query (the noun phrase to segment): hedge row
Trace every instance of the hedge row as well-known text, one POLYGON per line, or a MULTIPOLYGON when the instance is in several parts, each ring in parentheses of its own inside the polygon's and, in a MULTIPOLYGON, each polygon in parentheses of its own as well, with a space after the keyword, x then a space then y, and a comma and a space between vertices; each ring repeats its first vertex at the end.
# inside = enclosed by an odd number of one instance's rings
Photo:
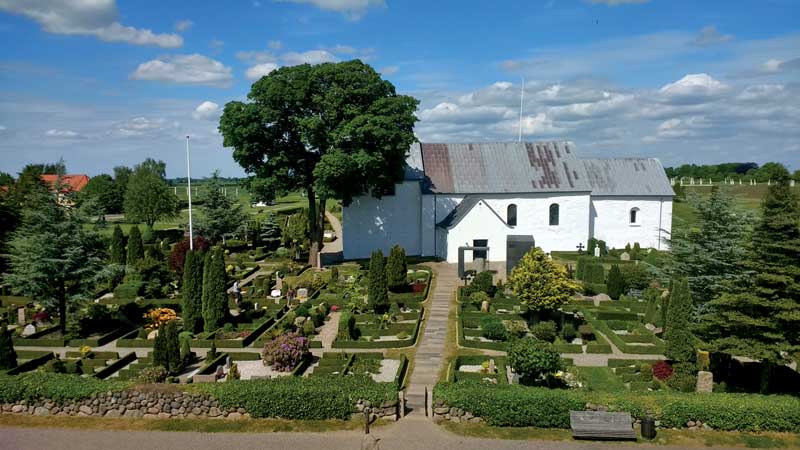
POLYGON ((699 420, 717 430, 734 431, 800 431, 800 399, 791 396, 722 393, 706 394, 667 392, 634 392, 610 393, 525 387, 517 385, 479 385, 468 382, 453 383, 438 383, 434 390, 434 400, 441 400, 450 407, 457 407, 483 418, 492 426, 530 426, 556 428, 569 428, 569 410, 584 410, 586 403, 606 406, 611 411, 625 411, 639 419, 651 413, 665 427, 685 427, 687 422, 699 420))
POLYGON ((376 405, 397 401, 397 390, 394 383, 377 383, 367 376, 355 375, 344 377, 323 376, 306 378, 298 377, 284 377, 273 379, 238 381, 197 385, 198 389, 211 394, 225 408, 242 407, 255 418, 277 418, 307 420, 348 419, 355 411, 356 400, 367 400, 376 405))
POLYGON ((616 346, 624 353, 633 354, 658 355, 663 354, 665 349, 665 344, 659 339, 654 337, 654 345, 648 346, 630 345, 621 339, 620 336, 613 332, 604 320, 589 320, 592 326, 598 331, 605 334, 606 338, 612 342, 616 346))
POLYGON ((130 384, 125 382, 100 380, 90 377, 83 377, 79 375, 62 374, 38 372, 33 372, 15 376, 0 376, 0 403, 12 403, 24 400, 33 400, 44 398, 59 402, 88 398, 101 392, 118 391, 125 389, 130 384))

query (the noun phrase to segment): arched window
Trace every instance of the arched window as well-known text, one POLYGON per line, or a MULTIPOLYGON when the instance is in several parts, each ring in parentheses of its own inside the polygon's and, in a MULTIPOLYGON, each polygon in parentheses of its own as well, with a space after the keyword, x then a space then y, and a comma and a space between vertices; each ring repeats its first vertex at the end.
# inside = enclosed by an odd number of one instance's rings
POLYGON ((630 210, 629 221, 631 225, 635 225, 639 223, 639 213, 638 215, 639 209, 637 208, 633 208, 630 210))
POLYGON ((551 226, 555 226, 559 225, 559 205, 554 203, 550 205, 549 210, 549 225, 551 226))
POLYGON ((507 224, 510 226, 516 226, 517 224, 517 206, 514 204, 510 204, 507 208, 507 224))

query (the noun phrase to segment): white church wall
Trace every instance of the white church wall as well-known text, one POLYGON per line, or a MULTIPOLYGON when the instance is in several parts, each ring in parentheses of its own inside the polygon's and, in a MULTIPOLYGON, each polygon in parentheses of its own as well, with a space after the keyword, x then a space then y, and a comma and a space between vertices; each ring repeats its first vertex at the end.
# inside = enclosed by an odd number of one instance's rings
MULTIPOLYGON (((506 261, 506 236, 511 235, 532 235, 537 246, 548 252, 556 250, 574 250, 579 243, 585 244, 589 236, 589 194, 495 194, 482 196, 482 201, 473 208, 468 215, 447 232, 446 253, 439 253, 450 262, 458 262, 458 246, 472 246, 475 239, 487 239, 490 250, 488 256, 489 261, 506 261), (505 224, 507 220, 507 207, 512 204, 517 205, 517 225, 512 227, 505 224), (558 225, 549 226, 549 216, 550 204, 559 204, 559 218, 558 225), (496 216, 487 206, 491 207, 500 217, 496 216)), ((471 252, 465 252, 465 262, 472 262, 471 252)))
POLYGON ((395 185, 395 194, 378 199, 371 196, 362 196, 355 198, 351 204, 343 208, 343 234, 342 238, 344 259, 368 258, 373 250, 381 249, 386 255, 393 245, 398 244, 403 247, 408 255, 419 255, 421 251, 422 234, 421 229, 421 195, 419 183, 414 180, 395 185))
POLYGON ((604 240, 609 248, 624 248, 626 244, 638 242, 642 248, 653 248, 667 250, 667 245, 662 241, 671 230, 672 216, 672 199, 668 197, 626 196, 592 196, 592 215, 591 220, 592 236, 599 240, 604 240), (630 210, 638 208, 636 224, 630 222, 630 210))

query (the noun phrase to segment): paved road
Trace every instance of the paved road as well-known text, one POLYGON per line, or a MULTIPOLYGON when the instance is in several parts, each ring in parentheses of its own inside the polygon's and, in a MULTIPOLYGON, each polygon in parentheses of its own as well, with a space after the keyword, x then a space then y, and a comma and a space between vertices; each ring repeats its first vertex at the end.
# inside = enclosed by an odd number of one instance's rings
MULTIPOLYGON (((170 450, 181 449, 204 450, 251 449, 334 450, 356 450, 360 448, 363 434, 352 431, 320 433, 281 433, 259 434, 164 432, 126 431, 107 431, 7 428, 0 428, 0 449, 17 450, 41 450, 48 449, 71 450, 170 450)), ((380 439, 379 445, 382 450, 422 450, 426 449, 447 450, 574 450, 610 450, 618 448, 653 449, 669 450, 682 448, 675 447, 612 443, 589 443, 542 441, 518 441, 469 438, 451 434, 422 417, 414 415, 392 425, 373 430, 373 436, 380 439)))

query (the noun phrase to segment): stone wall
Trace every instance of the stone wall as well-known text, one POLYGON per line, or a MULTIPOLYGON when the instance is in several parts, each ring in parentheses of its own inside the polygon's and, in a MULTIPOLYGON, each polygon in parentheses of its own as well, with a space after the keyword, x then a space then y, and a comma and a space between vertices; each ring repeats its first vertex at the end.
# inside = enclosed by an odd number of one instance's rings
POLYGON ((471 412, 465 411, 462 408, 450 407, 441 400, 438 399, 434 401, 433 410, 433 418, 434 422, 440 422, 446 420, 458 423, 485 423, 482 418, 474 416, 471 412))
MULTIPOLYGON (((46 416, 60 416, 126 418, 141 418, 156 419, 183 418, 192 419, 196 418, 243 419, 251 417, 244 408, 222 408, 218 401, 208 395, 177 392, 146 392, 133 390, 131 391, 101 393, 86 399, 62 402, 57 402, 47 399, 2 404, 2 413, 11 414, 46 416)), ((365 401, 360 401, 355 405, 357 412, 354 417, 362 417, 365 410, 374 418, 397 420, 397 401, 375 406, 365 401)))

